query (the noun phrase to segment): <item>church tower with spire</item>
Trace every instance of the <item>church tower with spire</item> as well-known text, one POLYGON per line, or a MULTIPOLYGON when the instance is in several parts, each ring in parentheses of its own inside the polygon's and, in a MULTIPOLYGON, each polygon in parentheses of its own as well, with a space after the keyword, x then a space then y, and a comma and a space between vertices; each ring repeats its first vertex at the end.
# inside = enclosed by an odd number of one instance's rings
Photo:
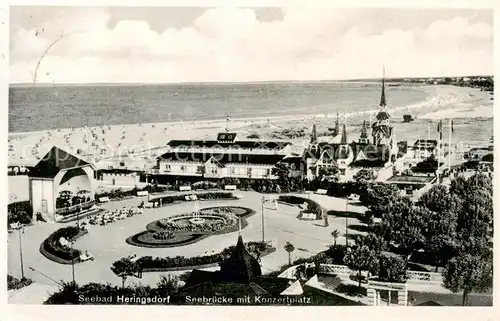
POLYGON ((384 69, 382 81, 382 89, 380 101, 379 106, 380 110, 376 116, 377 121, 372 124, 372 131, 373 141, 374 145, 387 145, 387 146, 392 144, 391 139, 393 135, 393 127, 389 124, 390 116, 387 110, 386 96, 385 91, 385 67, 384 69))

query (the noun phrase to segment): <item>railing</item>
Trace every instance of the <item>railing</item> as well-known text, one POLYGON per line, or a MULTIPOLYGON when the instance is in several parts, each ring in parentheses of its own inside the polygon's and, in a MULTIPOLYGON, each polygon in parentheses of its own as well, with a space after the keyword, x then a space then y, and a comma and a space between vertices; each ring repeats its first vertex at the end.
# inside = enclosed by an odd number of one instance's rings
POLYGON ((410 282, 430 282, 441 283, 443 282, 443 278, 441 274, 439 273, 427 272, 411 271, 407 271, 406 276, 407 274, 407 281, 410 282))
POLYGON ((344 265, 324 264, 320 264, 319 272, 321 273, 335 275, 348 275, 355 274, 355 272, 350 269, 346 266, 344 265))
POLYGON ((91 201, 70 206, 56 209, 56 214, 61 215, 77 212, 75 211, 79 210, 83 210, 91 208, 95 203, 95 200, 91 200, 91 201))

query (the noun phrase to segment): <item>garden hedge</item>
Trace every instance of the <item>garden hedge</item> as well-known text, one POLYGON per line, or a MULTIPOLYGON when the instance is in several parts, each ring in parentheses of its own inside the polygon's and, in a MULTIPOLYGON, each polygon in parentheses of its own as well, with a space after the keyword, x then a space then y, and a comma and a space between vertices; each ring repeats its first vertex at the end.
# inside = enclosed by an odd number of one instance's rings
POLYGON ((323 208, 316 202, 310 199, 297 196, 289 195, 283 195, 279 196, 278 200, 282 202, 294 205, 301 205, 305 203, 309 204, 308 205, 308 209, 303 212, 306 213, 312 213, 316 214, 316 219, 322 219, 323 217, 323 208))
POLYGON ((76 226, 70 226, 61 228, 52 233, 48 238, 43 241, 40 247, 40 252, 46 257, 51 260, 61 264, 71 264, 74 259, 76 264, 81 253, 80 250, 74 248, 73 251, 68 247, 61 246, 59 243, 59 239, 63 237, 67 240, 75 239, 80 236, 81 236, 87 233, 79 231, 76 226))
MULTIPOLYGON (((154 258, 151 256, 146 256, 139 258, 136 262, 141 267, 143 272, 178 270, 181 268, 187 269, 188 268, 195 268, 214 266, 220 262, 234 250, 235 246, 230 246, 219 253, 203 256, 191 257, 187 258, 182 256, 160 258, 158 257, 154 258)), ((276 249, 267 248, 266 244, 261 242, 246 242, 247 248, 258 250, 262 256, 269 254, 275 251, 276 249)))

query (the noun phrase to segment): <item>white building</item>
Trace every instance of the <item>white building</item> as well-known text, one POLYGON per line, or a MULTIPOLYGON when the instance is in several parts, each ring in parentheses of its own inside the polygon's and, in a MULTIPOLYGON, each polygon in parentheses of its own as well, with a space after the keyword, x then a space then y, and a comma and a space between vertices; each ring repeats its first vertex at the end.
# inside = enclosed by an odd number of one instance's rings
POLYGON ((67 193, 80 196, 83 191, 93 202, 94 197, 95 187, 94 173, 95 169, 93 165, 54 146, 33 168, 29 173, 29 198, 33 209, 33 213, 41 213, 43 217, 51 221, 55 221, 55 215, 59 209, 56 205, 56 199, 63 193, 67 193))
POLYGON ((273 179, 277 178, 272 174, 272 168, 292 151, 290 142, 272 141, 236 141, 236 133, 225 133, 218 134, 217 140, 173 140, 168 143, 169 151, 157 158, 157 167, 154 173, 160 176, 178 179, 190 177, 199 178, 225 178, 229 177, 255 179, 273 179))

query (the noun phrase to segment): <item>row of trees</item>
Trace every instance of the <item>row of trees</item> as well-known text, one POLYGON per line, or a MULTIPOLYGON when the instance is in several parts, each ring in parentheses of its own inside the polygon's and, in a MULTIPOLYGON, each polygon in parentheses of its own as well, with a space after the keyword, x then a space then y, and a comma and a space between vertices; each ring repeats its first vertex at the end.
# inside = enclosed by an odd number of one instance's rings
MULTIPOLYGON (((459 177, 451 182, 451 186, 436 185, 424 194, 416 204, 408 198, 400 196, 397 189, 389 185, 376 185, 369 187, 366 203, 372 215, 381 218, 380 222, 371 226, 373 234, 380 239, 385 247, 402 255, 407 263, 416 252, 423 252, 429 264, 435 265, 437 272, 439 267, 443 267, 444 286, 455 292, 463 291, 463 304, 467 304, 467 296, 474 291, 485 291, 492 287, 492 247, 493 225, 493 188, 491 178, 480 173, 469 178, 459 177)), ((368 255, 361 253, 366 259, 368 255)))

